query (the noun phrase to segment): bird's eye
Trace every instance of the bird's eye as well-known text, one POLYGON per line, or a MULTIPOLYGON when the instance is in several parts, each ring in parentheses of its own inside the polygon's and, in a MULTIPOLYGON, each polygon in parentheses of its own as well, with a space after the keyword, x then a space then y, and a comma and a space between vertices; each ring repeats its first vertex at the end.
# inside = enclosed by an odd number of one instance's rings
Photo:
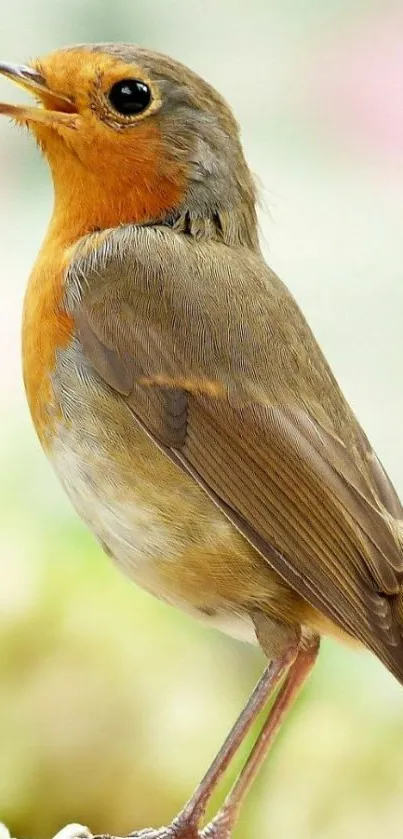
POLYGON ((110 90, 108 96, 110 102, 113 108, 120 114, 126 116, 130 116, 138 114, 144 111, 150 103, 151 99, 151 91, 147 84, 141 81, 134 79, 125 79, 115 83, 110 90))

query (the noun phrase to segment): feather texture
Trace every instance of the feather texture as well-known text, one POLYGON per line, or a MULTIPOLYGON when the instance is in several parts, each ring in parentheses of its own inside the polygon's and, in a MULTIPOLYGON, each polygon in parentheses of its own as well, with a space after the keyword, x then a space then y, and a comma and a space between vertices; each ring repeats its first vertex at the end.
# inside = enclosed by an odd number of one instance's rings
POLYGON ((305 600, 375 652, 398 677, 403 679, 403 643, 398 604, 403 573, 403 551, 397 535, 403 519, 403 510, 394 489, 339 388, 307 324, 290 293, 264 263, 260 255, 242 247, 231 249, 219 242, 198 242, 167 228, 127 226, 109 233, 99 248, 79 247, 66 279, 66 306, 73 317, 82 346, 96 372, 119 394, 160 446, 210 494, 228 517, 276 572, 305 600))

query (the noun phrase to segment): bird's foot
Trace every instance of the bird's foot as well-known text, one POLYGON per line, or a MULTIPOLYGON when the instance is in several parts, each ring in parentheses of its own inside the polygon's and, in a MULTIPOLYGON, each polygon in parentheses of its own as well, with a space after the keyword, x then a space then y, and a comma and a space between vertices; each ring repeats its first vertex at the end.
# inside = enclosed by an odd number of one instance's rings
MULTIPOLYGON (((196 824, 192 821, 186 821, 178 817, 170 825, 159 828, 147 828, 130 834, 130 839, 200 839, 201 835, 196 824)), ((106 837, 97 837, 93 839, 106 839, 106 837)))
MULTIPOLYGON (((128 839, 230 839, 231 835, 231 828, 226 818, 219 813, 213 820, 201 829, 195 819, 179 816, 169 825, 158 828, 146 828, 129 834, 128 839)), ((108 835, 95 835, 90 839, 121 839, 121 837, 115 837, 108 835)), ((88 839, 80 834, 60 837, 60 839, 88 839)), ((59 835, 54 839, 59 839, 59 835)))
MULTIPOLYGON (((179 817, 173 821, 170 825, 156 829, 149 828, 136 832, 130 834, 130 839, 230 839, 231 831, 219 817, 216 818, 201 829, 194 820, 186 820, 179 817)), ((94 837, 94 839, 115 839, 115 837, 94 837)))
MULTIPOLYGON (((218 816, 201 830, 194 820, 182 818, 178 816, 170 825, 158 828, 147 828, 131 833, 126 839, 230 839, 231 832, 220 819, 218 816)), ((87 827, 80 824, 69 824, 60 830, 52 839, 125 839, 124 837, 115 837, 108 834, 101 834, 93 835, 87 827)), ((4 824, 0 823, 0 839, 11 839, 10 833, 4 824)))
POLYGON ((201 833, 202 839, 231 839, 233 824, 229 822, 227 815, 224 810, 218 813, 212 821, 205 826, 201 833))

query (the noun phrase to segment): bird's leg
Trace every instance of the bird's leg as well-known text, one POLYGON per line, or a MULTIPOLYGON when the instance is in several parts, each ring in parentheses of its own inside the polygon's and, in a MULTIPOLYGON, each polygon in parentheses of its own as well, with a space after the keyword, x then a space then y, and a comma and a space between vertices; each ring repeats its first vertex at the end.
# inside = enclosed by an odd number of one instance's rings
POLYGON ((282 656, 272 661, 267 667, 232 729, 201 782, 193 795, 178 818, 188 822, 199 823, 205 811, 208 801, 229 764, 258 715, 265 705, 284 674, 291 664, 297 653, 296 648, 291 648, 282 656))
POLYGON ((285 714, 293 702, 315 663, 319 649, 319 639, 315 638, 311 641, 309 646, 300 649, 295 659, 291 665, 286 679, 274 703, 270 713, 241 773, 232 788, 218 814, 202 833, 203 839, 228 839, 237 820, 243 802, 255 778, 258 773, 285 714))
POLYGON ((290 667, 298 654, 298 647, 296 643, 291 643, 281 655, 271 661, 256 686, 249 700, 210 767, 192 797, 181 812, 168 827, 158 829, 141 831, 130 835, 138 839, 198 839, 202 836, 208 837, 210 829, 214 831, 212 835, 225 839, 229 834, 225 826, 227 820, 231 821, 232 803, 227 808, 227 802, 219 815, 221 818, 213 822, 201 832, 200 825, 210 798, 232 758, 238 749, 259 713, 264 707, 273 691, 278 685, 283 675, 290 667))
MULTIPOLYGON (((256 686, 248 702, 200 784, 187 804, 170 825, 157 829, 150 828, 130 834, 133 839, 229 839, 238 816, 242 804, 263 762, 285 714, 312 668, 318 654, 319 642, 316 638, 308 645, 303 645, 299 639, 288 639, 286 648, 271 661, 256 686), (209 800, 235 753, 241 744, 256 718, 287 671, 288 675, 278 694, 262 730, 244 767, 216 817, 203 829, 201 823, 209 800)), ((107 839, 97 836, 93 839, 107 839)))

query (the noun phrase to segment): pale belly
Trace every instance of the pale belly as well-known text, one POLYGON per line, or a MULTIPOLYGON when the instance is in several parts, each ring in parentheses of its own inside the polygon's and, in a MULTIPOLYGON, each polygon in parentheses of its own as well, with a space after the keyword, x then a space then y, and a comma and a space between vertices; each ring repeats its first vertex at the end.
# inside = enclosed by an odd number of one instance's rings
MULTIPOLYGON (((233 605, 225 602, 220 593, 212 608, 201 599, 202 609, 194 602, 194 596, 186 597, 186 592, 172 585, 172 575, 164 573, 169 564, 181 574, 181 559, 186 551, 185 541, 180 534, 180 518, 173 528, 161 513, 169 511, 170 503, 164 509, 145 500, 143 491, 137 495, 135 488, 126 485, 123 492, 119 486, 114 463, 107 462, 104 452, 101 464, 91 463, 88 453, 75 446, 69 445, 70 434, 62 434, 52 453, 52 462, 77 512, 99 541, 106 552, 129 577, 163 601, 178 607, 207 624, 210 628, 216 628, 240 640, 256 644, 256 637, 252 621, 247 615, 236 614, 233 605)), ((232 536, 233 526, 213 507, 209 528, 209 539, 228 540, 228 535, 232 536)), ((183 523, 185 529, 188 523, 185 519, 183 523)))
POLYGON ((165 602, 177 606, 208 624, 237 638, 256 643, 253 624, 242 604, 242 583, 236 588, 231 570, 229 588, 232 593, 227 597, 229 567, 237 568, 236 556, 240 562, 255 553, 224 515, 190 477, 186 475, 161 452, 136 422, 123 400, 98 382, 96 400, 90 399, 86 389, 73 397, 65 409, 69 422, 61 420, 48 455, 77 512, 113 560, 137 583, 165 602))

